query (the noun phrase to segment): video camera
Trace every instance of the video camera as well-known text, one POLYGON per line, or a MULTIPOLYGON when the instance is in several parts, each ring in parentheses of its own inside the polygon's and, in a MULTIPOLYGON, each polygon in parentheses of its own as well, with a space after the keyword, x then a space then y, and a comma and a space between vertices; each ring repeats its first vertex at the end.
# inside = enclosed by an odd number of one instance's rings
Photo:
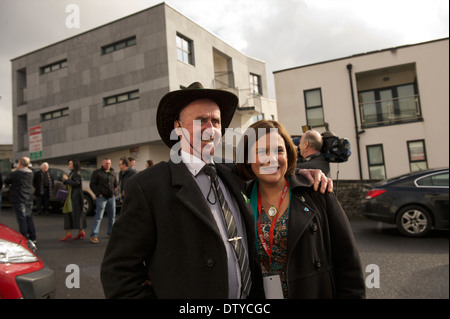
MULTIPOLYGON (((337 163, 346 162, 351 154, 351 146, 349 140, 346 138, 340 138, 332 132, 327 130, 321 134, 323 141, 322 147, 320 151, 323 157, 329 162, 333 163, 337 163)), ((301 126, 304 133, 312 128, 308 125, 301 126)))
POLYGON ((322 147, 321 152, 324 157, 328 162, 337 163, 346 162, 351 154, 351 147, 350 143, 347 138, 340 138, 330 131, 326 131, 321 134, 322 135, 323 143, 322 147))

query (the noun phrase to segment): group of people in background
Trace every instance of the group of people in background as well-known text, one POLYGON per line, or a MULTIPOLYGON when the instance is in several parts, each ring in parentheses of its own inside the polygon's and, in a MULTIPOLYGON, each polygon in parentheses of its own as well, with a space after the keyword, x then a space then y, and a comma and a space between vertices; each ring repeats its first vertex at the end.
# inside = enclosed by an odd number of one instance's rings
MULTIPOLYGON (((36 215, 48 215, 50 210, 50 199, 55 192, 55 181, 49 170, 49 165, 46 161, 40 165, 40 169, 33 173, 29 157, 22 157, 5 179, 5 185, 11 185, 9 196, 18 224, 20 233, 28 239, 28 245, 36 251, 36 229, 34 223, 32 209, 35 195, 36 215)), ((90 187, 96 197, 96 211, 89 240, 93 243, 99 243, 98 234, 103 215, 106 209, 108 216, 108 227, 107 234, 109 235, 115 220, 116 209, 115 204, 117 193, 121 201, 125 196, 124 188, 126 180, 137 172, 134 168, 135 157, 122 157, 119 162, 119 171, 118 179, 111 165, 111 159, 107 158, 103 159, 101 167, 92 173, 90 187)), ((84 211, 81 169, 80 160, 71 158, 68 162, 69 174, 62 174, 62 181, 67 191, 63 201, 62 210, 64 217, 64 225, 65 235, 59 241, 68 241, 74 239, 85 239, 87 225, 86 218, 86 212, 84 211), (72 239, 72 232, 75 228, 79 233, 72 239)), ((153 160, 147 160, 146 167, 153 165, 153 160)))

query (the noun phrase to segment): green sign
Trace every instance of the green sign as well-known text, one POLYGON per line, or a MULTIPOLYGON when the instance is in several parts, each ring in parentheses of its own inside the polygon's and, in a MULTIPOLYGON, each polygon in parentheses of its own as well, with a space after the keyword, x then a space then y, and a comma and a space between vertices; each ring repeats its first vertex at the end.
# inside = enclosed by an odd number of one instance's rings
POLYGON ((41 159, 42 157, 42 151, 38 151, 34 152, 31 152, 30 155, 30 159, 31 161, 41 159))

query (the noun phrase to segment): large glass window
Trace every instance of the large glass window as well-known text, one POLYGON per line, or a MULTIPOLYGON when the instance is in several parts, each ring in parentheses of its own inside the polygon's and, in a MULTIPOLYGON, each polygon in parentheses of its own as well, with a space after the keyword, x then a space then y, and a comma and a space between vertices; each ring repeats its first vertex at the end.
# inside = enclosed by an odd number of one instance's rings
POLYGON ((411 172, 422 170, 428 168, 426 154, 425 145, 425 141, 423 140, 417 140, 413 141, 408 141, 407 143, 409 159, 410 169, 411 172))
POLYGON ((367 127, 396 124, 405 122, 418 121, 422 119, 419 103, 419 98, 414 84, 406 84, 397 86, 360 92, 359 93, 359 101, 362 127, 367 127))
POLYGON ((316 89, 304 91, 304 95, 306 111, 307 124, 313 127, 318 126, 324 125, 325 120, 324 122, 323 107, 322 103, 321 88, 316 89))
POLYGON ((177 58, 178 60, 188 64, 194 65, 193 52, 193 41, 185 37, 180 34, 177 34, 176 38, 177 52, 177 58))
POLYGON ((367 154, 369 170, 369 175, 371 180, 382 180, 386 178, 386 175, 384 159, 383 146, 380 144, 376 145, 367 145, 367 154))

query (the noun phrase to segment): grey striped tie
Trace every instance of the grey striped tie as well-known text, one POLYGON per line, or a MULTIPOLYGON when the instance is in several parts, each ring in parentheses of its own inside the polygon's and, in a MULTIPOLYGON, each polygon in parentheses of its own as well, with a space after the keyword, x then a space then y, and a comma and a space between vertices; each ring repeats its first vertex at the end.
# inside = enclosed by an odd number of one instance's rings
MULTIPOLYGON (((229 206, 225 199, 224 195, 219 185, 216 169, 214 165, 205 165, 202 171, 206 174, 211 177, 211 182, 214 187, 215 192, 219 201, 223 213, 227 228, 229 239, 228 241, 232 243, 237 257, 239 262, 241 274, 242 288, 241 297, 249 296, 251 284, 249 261, 243 245, 242 240, 238 235, 236 224, 233 215, 229 206)), ((209 200, 209 194, 208 195, 208 202, 209 200)))

